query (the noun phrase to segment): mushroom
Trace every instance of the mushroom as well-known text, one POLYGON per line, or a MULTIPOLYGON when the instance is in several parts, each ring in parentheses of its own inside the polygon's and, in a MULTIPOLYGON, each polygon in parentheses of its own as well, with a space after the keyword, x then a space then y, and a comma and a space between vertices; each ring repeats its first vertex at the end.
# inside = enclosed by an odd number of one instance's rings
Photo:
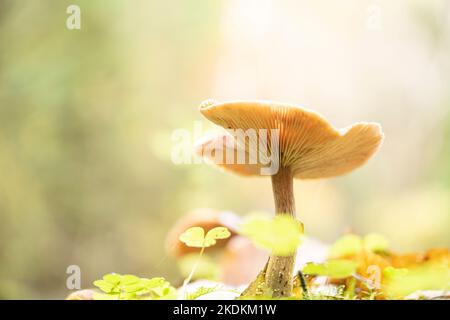
MULTIPOLYGON (((287 214, 295 217, 295 206, 293 190, 293 179, 314 179, 338 176, 349 172, 362 165, 377 151, 383 139, 383 134, 379 124, 362 122, 354 124, 344 129, 338 130, 319 114, 312 111, 291 105, 264 101, 245 101, 217 102, 208 100, 200 105, 200 112, 210 121, 228 130, 228 133, 219 134, 201 142, 195 147, 198 154, 221 168, 246 176, 271 175, 276 214, 287 214), (279 163, 267 170, 268 159, 279 163), (244 134, 244 138, 236 136, 236 130, 244 134), (241 155, 241 161, 236 161, 237 155, 241 155), (243 153, 246 161, 242 161, 243 153)), ((274 297, 291 296, 293 271, 296 252, 288 256, 271 256, 263 271, 265 283, 273 292, 274 297)))

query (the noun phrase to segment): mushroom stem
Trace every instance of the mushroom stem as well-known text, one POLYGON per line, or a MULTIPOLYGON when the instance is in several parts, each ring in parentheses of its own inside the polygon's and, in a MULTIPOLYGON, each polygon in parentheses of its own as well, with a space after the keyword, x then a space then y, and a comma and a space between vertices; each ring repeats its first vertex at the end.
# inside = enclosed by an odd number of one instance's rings
MULTIPOLYGON (((265 282, 268 287, 273 290, 273 297, 283 297, 291 295, 292 287, 293 272, 295 261, 295 251, 290 256, 270 256, 267 267, 265 282)), ((275 212, 277 215, 282 214, 287 214, 293 216, 295 219, 295 203, 293 191, 293 175, 292 170, 288 167, 281 167, 275 175, 272 175, 272 185, 275 203, 275 212)))

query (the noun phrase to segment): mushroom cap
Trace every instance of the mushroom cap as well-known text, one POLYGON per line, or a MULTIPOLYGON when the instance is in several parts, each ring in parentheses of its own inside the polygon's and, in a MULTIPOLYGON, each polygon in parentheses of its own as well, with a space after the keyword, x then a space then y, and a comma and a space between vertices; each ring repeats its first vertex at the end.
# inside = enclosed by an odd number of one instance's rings
MULTIPOLYGON (((245 133, 249 128, 258 134, 258 140, 265 132, 260 133, 261 129, 278 129, 279 136, 278 159, 281 167, 290 167, 295 178, 310 179, 338 176, 349 172, 364 164, 379 148, 384 137, 380 125, 376 123, 360 122, 339 130, 330 124, 324 117, 313 111, 287 104, 265 101, 233 101, 220 103, 209 100, 200 105, 200 112, 210 121, 230 131, 242 129, 245 133)), ((225 160, 226 152, 245 152, 248 158, 252 147, 259 148, 259 144, 254 142, 254 137, 250 136, 230 146, 219 142, 234 138, 236 133, 222 133, 203 141, 196 146, 196 153, 224 169, 242 175, 260 175, 260 169, 267 166, 267 153, 257 149, 258 161, 254 164, 248 161, 242 164, 228 164, 225 160), (219 161, 213 156, 219 151, 223 151, 223 158, 219 161)), ((267 149, 269 153, 276 151, 267 135, 267 149)))

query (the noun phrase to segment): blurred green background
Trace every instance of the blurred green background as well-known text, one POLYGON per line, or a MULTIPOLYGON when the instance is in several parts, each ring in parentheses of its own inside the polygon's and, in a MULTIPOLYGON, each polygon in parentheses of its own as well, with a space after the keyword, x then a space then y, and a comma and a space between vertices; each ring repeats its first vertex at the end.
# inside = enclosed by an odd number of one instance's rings
POLYGON ((220 172, 204 164, 176 165, 171 161, 172 133, 178 129, 193 130, 195 121, 201 121, 206 129, 210 126, 196 109, 203 99, 267 99, 298 104, 319 111, 339 128, 363 120, 381 122, 386 136, 383 148, 366 166, 348 176, 322 181, 297 181, 295 187, 298 211, 309 235, 328 243, 349 230, 362 234, 373 231, 386 234, 396 250, 406 251, 450 245, 450 11, 447 0, 345 0, 341 1, 195 0, 144 1, 106 0, 63 1, 0 0, 0 298, 63 298, 69 293, 65 287, 67 265, 79 265, 82 271, 82 287, 90 287, 93 280, 108 272, 131 273, 143 276, 163 276, 175 282, 180 278, 175 264, 164 252, 164 238, 171 225, 186 212, 197 207, 207 207, 244 214, 256 210, 273 211, 270 181, 263 178, 243 178, 220 172), (68 30, 66 9, 72 3, 81 7, 81 30, 68 30))

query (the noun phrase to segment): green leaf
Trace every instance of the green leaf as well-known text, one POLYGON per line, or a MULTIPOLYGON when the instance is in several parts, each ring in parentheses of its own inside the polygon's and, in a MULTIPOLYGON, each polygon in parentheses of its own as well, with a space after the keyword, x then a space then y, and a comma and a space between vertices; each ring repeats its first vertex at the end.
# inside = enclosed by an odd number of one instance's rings
POLYGON ((242 225, 239 232, 252 240, 256 245, 269 250, 274 254, 280 256, 288 256, 294 253, 301 242, 301 238, 303 234, 303 225, 289 215, 277 215, 275 218, 259 217, 248 218, 242 225))
POLYGON ((123 275, 121 279, 120 284, 125 286, 130 285, 136 284, 139 283, 140 279, 139 277, 132 275, 123 275))
POLYGON ((161 277, 154 277, 156 278, 147 279, 145 278, 141 279, 141 282, 144 287, 148 289, 151 289, 162 286, 166 283, 165 279, 161 277))
POLYGON ((362 239, 358 236, 351 234, 347 234, 349 235, 345 235, 339 239, 331 246, 330 251, 330 257, 332 258, 345 257, 343 256, 354 255, 360 253, 363 248, 363 244, 362 239))
POLYGON ((154 294, 153 299, 162 300, 162 299, 167 300, 171 300, 176 299, 177 293, 175 288, 171 286, 167 281, 164 286, 158 287, 153 289, 152 291, 154 294))
POLYGON ((176 296, 176 289, 171 286, 164 278, 159 277, 151 278, 153 279, 142 278, 132 275, 127 275, 109 274, 104 276, 102 280, 98 280, 94 281, 94 285, 104 292, 102 293, 97 293, 94 297, 95 300, 128 300, 151 299, 174 299, 176 296))
POLYGON ((203 286, 199 287, 193 292, 186 295, 186 300, 194 300, 200 297, 201 296, 214 292, 217 290, 218 290, 218 286, 210 287, 206 287, 203 286))
POLYGON ((304 274, 313 275, 326 276, 335 279, 347 278, 348 277, 355 273, 358 265, 358 263, 353 261, 345 260, 331 260, 321 264, 309 263, 304 267, 302 271, 304 274))
POLYGON ((179 240, 187 245, 187 246, 192 247, 202 248, 203 246, 205 237, 204 236, 204 229, 200 227, 193 227, 188 229, 179 236, 179 240))
POLYGON ((386 277, 384 281, 385 282, 384 291, 387 296, 391 298, 395 298, 404 297, 418 290, 450 290, 450 270, 446 264, 436 264, 432 265, 417 267, 408 270, 402 269, 386 268, 383 273, 386 277))
POLYGON ((180 235, 179 240, 185 244, 190 247, 195 247, 199 248, 212 246, 216 244, 216 240, 220 239, 224 239, 228 238, 231 234, 227 228, 223 227, 218 227, 211 229, 207 233, 205 237, 205 232, 203 228, 199 227, 193 227, 188 229, 180 235))
POLYGON ((208 247, 212 246, 216 244, 216 240, 220 239, 224 239, 229 238, 231 234, 229 230, 225 227, 216 227, 208 231, 204 239, 204 247, 208 247))
POLYGON ((386 267, 383 271, 383 276, 385 279, 386 280, 402 277, 408 274, 408 269, 404 268, 396 268, 389 266, 390 267, 386 267))
POLYGON ((122 286, 122 291, 123 291, 127 293, 139 293, 137 292, 143 293, 145 293, 141 291, 146 291, 148 292, 150 290, 145 290, 146 289, 143 284, 139 283, 135 283, 137 284, 132 284, 124 286, 122 286))
POLYGON ((381 252, 386 251, 389 247, 389 243, 387 239, 383 236, 379 234, 375 233, 370 233, 365 236, 363 241, 365 249, 369 250, 373 252, 381 252))
POLYGON ((111 274, 107 274, 103 276, 103 280, 107 281, 109 283, 114 284, 116 285, 120 283, 121 281, 122 276, 118 274, 112 273, 111 274))
POLYGON ((118 291, 115 289, 117 289, 116 285, 108 282, 104 280, 95 280, 93 284, 101 290, 106 293, 112 293, 118 291))

